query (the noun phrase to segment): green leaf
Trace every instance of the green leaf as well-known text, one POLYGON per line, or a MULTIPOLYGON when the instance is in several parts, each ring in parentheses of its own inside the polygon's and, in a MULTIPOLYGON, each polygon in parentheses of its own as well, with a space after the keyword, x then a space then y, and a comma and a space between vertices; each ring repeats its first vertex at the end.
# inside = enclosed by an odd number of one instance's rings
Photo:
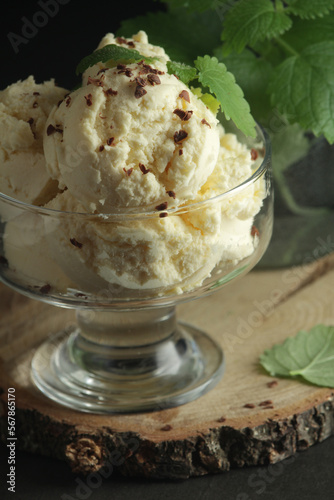
POLYGON ((236 84, 234 76, 228 72, 226 67, 223 63, 219 63, 216 57, 211 57, 207 56, 197 58, 194 63, 199 72, 199 81, 204 87, 208 87, 211 93, 215 94, 227 119, 232 119, 237 127, 246 135, 255 137, 255 122, 250 112, 249 106, 243 95, 241 88, 236 84))
POLYGON ((288 30, 292 25, 292 20, 284 13, 283 9, 277 11, 271 0, 240 0, 228 11, 224 23, 224 29, 222 35, 222 40, 224 41, 223 50, 225 55, 233 51, 241 52, 247 44, 251 46, 258 41, 277 36, 288 30))
POLYGON ((254 53, 247 49, 240 54, 234 54, 224 58, 222 62, 226 65, 227 69, 234 75, 238 84, 242 89, 246 99, 251 105, 251 110, 254 117, 261 122, 268 117, 271 110, 270 99, 266 92, 270 77, 273 69, 270 63, 263 58, 255 56, 254 53))
POLYGON ((298 52, 299 52, 309 45, 327 41, 333 41, 334 27, 334 15, 324 17, 311 20, 305 20, 298 18, 294 19, 293 27, 286 33, 282 36, 282 40, 289 44, 291 46, 298 52))
POLYGON ((218 112, 220 107, 220 103, 219 102, 212 94, 206 93, 203 94, 201 88, 199 87, 191 87, 191 91, 209 108, 215 116, 218 112))
POLYGON ((287 58, 284 62, 277 67, 270 82, 268 89, 271 94, 272 105, 277 107, 280 112, 286 115, 290 123, 298 122, 305 130, 310 130, 317 136, 323 134, 330 143, 334 143, 334 40, 315 44, 307 47, 298 54, 287 58))
POLYGON ((131 19, 122 22, 121 26, 117 33, 118 35, 128 37, 140 30, 144 30, 147 33, 150 43, 163 47, 168 55, 172 60, 186 63, 192 65, 194 60, 197 56, 212 53, 214 47, 220 45, 221 22, 215 11, 210 10, 201 14, 193 13, 188 13, 185 9, 180 9, 176 12, 161 12, 151 13, 131 19))
POLYGON ((334 7, 334 0, 285 0, 285 3, 289 5, 287 11, 302 18, 306 19, 310 19, 323 16, 329 13, 334 7))
POLYGON ((334 387, 334 326, 317 325, 309 331, 299 331, 296 337, 288 338, 282 345, 276 345, 271 349, 264 352, 260 357, 260 362, 265 369, 273 376, 293 377, 298 375, 315 385, 330 387, 334 387))
POLYGON ((119 61, 130 63, 142 60, 144 60, 149 63, 153 62, 158 58, 152 58, 143 56, 136 50, 132 49, 128 49, 124 47, 113 44, 109 44, 85 57, 80 61, 76 69, 76 73, 77 75, 84 72, 88 68, 99 62, 103 63, 111 60, 116 62, 119 61))
POLYGON ((195 78, 197 74, 197 69, 192 66, 186 65, 186 64, 173 61, 168 61, 167 63, 168 73, 171 74, 175 74, 181 81, 187 85, 187 84, 195 78))

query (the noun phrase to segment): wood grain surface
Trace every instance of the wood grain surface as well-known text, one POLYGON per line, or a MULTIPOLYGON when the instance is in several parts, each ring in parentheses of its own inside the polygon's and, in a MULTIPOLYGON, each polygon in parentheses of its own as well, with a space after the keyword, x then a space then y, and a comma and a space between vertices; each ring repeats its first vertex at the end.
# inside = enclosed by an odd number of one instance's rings
POLYGON ((272 378, 259 366, 259 356, 264 350, 294 335, 301 329, 308 329, 317 324, 334 324, 334 254, 312 264, 276 271, 256 270, 210 296, 179 306, 178 311, 179 318, 203 329, 223 347, 226 358, 225 375, 215 388, 197 400, 179 407, 148 413, 107 416, 81 413, 59 406, 42 395, 32 384, 30 378, 30 364, 35 348, 42 340, 74 322, 74 312, 33 301, 0 284, 0 338, 1 436, 5 441, 7 425, 6 412, 8 387, 14 387, 16 395, 16 422, 17 446, 25 450, 66 460, 75 473, 92 473, 113 466, 124 475, 164 478, 180 478, 224 471, 234 467, 275 463, 326 438, 334 433, 334 389, 316 387, 297 380, 272 378))

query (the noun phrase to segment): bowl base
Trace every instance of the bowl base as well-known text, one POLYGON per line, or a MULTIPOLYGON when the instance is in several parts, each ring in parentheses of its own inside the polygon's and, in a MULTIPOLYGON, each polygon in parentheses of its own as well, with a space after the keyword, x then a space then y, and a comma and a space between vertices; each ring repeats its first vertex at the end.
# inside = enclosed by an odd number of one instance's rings
POLYGON ((77 327, 71 332, 62 332, 46 341, 37 349, 32 362, 32 377, 35 384, 46 396, 63 405, 79 411, 104 414, 129 413, 144 411, 156 411, 181 405, 196 399, 214 387, 222 377, 224 369, 224 358, 222 350, 209 336, 190 325, 178 323, 174 332, 162 341, 135 347, 124 347, 96 344, 82 337, 77 327))

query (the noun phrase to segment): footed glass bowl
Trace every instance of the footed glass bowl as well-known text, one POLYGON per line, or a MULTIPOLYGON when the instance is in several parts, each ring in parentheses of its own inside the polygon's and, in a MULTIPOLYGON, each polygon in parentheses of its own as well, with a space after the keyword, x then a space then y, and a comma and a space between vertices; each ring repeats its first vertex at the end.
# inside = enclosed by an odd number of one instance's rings
POLYGON ((251 270, 261 257, 268 245, 272 231, 271 154, 267 136, 258 127, 256 139, 243 139, 253 150, 255 161, 252 175, 230 191, 199 202, 172 209, 161 207, 145 212, 131 210, 105 215, 68 212, 28 205, 0 193, 0 276, 3 283, 32 298, 57 306, 76 309, 77 325, 75 329, 60 332, 46 340, 37 350, 32 362, 32 378, 37 387, 52 400, 76 410, 99 413, 116 413, 157 410, 186 403, 200 396, 216 385, 224 371, 224 358, 221 349, 207 334, 189 325, 176 322, 175 305, 212 293, 251 270))

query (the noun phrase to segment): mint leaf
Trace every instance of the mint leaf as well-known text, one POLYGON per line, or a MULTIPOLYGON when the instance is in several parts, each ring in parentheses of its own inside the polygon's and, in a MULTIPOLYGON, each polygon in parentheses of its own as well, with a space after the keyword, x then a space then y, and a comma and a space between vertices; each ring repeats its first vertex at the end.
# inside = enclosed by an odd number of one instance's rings
POLYGON ((207 56, 197 58, 194 63, 199 73, 198 80, 204 87, 208 87, 211 93, 215 94, 227 119, 232 119, 237 127, 246 135, 256 137, 255 128, 255 122, 250 112, 249 106, 244 98, 241 88, 236 84, 234 76, 228 72, 226 67, 223 63, 219 63, 216 57, 207 56))
POLYGON ((91 54, 83 58, 79 63, 76 69, 76 73, 77 75, 84 72, 88 68, 99 62, 105 63, 110 60, 117 61, 125 61, 128 63, 144 60, 148 63, 154 62, 157 58, 146 57, 142 55, 136 50, 132 49, 128 49, 124 47, 113 44, 109 44, 100 49, 96 50, 91 54))
POLYGON ((317 17, 321 17, 329 13, 334 7, 334 0, 285 0, 285 3, 289 5, 287 11, 302 18, 307 19, 311 19, 317 17))
POLYGON ((305 130, 310 130, 317 136, 323 134, 330 143, 334 143, 334 41, 316 43, 307 47, 298 54, 289 57, 281 64, 275 70, 268 89, 271 94, 272 105, 277 107, 281 113, 286 114, 290 123, 298 122, 305 130))
POLYGON ((235 77, 238 84, 242 88, 245 97, 247 101, 252 103, 251 107, 253 116, 259 121, 266 119, 271 108, 270 103, 270 99, 266 92, 270 77, 273 69, 270 63, 263 58, 254 56, 254 53, 247 49, 240 54, 234 54, 222 59, 227 68, 235 77))
POLYGON ((215 11, 211 10, 205 12, 201 14, 188 12, 184 9, 180 9, 174 12, 161 12, 151 13, 131 19, 123 21, 117 35, 128 37, 140 30, 144 30, 147 33, 150 43, 156 45, 163 47, 168 55, 172 60, 186 63, 192 65, 195 58, 200 55, 211 53, 214 47, 220 45, 221 22, 215 11))
POLYGON ((282 36, 282 40, 287 43, 299 52, 309 45, 326 41, 333 41, 334 25, 334 16, 332 15, 310 20, 306 20, 298 18, 294 19, 293 27, 286 33, 282 36))
POLYGON ((296 337, 288 338, 282 345, 276 345, 271 349, 264 352, 260 357, 260 362, 265 369, 273 376, 293 377, 298 375, 302 377, 313 384, 328 387, 334 387, 334 326, 317 325, 309 331, 299 331, 296 337))
POLYGON ((215 115, 218 113, 220 107, 220 103, 219 102, 212 94, 208 93, 202 93, 202 89, 199 87, 191 87, 191 90, 193 93, 195 95, 205 104, 207 108, 209 108, 211 112, 215 115))
POLYGON ((181 81, 187 85, 189 82, 195 78, 197 74, 197 69, 192 66, 186 65, 186 64, 173 61, 168 61, 167 63, 168 73, 171 74, 175 74, 181 81))
POLYGON ((277 36, 288 30, 292 25, 291 19, 285 14, 283 9, 277 11, 271 0, 240 0, 227 12, 222 38, 224 42, 223 49, 223 54, 228 55, 231 51, 241 52, 247 44, 251 46, 258 41, 277 36))

